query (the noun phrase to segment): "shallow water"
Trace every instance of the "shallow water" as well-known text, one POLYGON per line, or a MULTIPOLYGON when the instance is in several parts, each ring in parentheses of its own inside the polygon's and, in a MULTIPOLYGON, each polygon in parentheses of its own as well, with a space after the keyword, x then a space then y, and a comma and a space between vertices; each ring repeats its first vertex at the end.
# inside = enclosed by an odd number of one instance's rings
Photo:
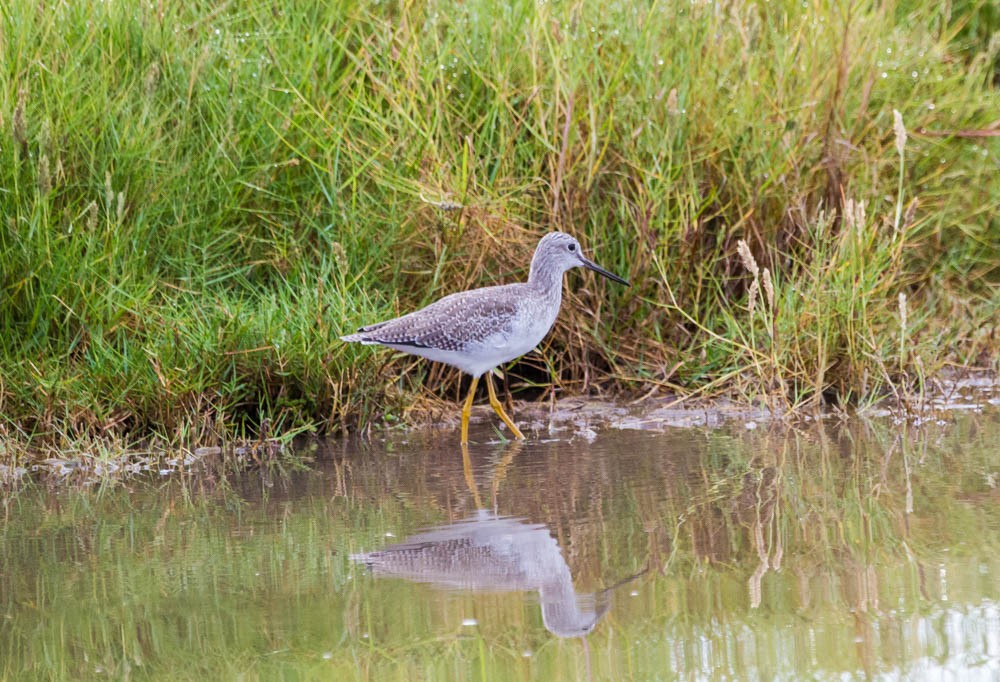
MULTIPOLYGON (((31 488, 6 498, 0 544, 0 678, 349 679, 1000 679, 1000 413, 952 413, 918 427, 881 420, 748 430, 743 424, 658 431, 606 429, 573 437, 573 429, 527 443, 471 445, 466 466, 454 432, 398 435, 377 443, 337 442, 319 446, 308 470, 224 479, 197 475, 95 491, 31 488)), ((471 436, 482 441, 495 437, 485 424, 471 436)))

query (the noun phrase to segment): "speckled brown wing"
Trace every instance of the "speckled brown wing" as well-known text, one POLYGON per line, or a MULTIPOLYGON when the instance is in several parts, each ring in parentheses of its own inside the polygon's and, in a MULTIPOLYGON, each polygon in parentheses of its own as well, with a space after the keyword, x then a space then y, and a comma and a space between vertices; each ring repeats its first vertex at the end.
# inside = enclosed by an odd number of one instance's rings
POLYGON ((460 351, 469 345, 480 343, 491 336, 501 333, 509 334, 517 313, 517 297, 511 295, 515 288, 523 285, 504 285, 451 294, 422 309, 395 319, 360 328, 352 340, 421 348, 431 348, 449 351, 460 351))

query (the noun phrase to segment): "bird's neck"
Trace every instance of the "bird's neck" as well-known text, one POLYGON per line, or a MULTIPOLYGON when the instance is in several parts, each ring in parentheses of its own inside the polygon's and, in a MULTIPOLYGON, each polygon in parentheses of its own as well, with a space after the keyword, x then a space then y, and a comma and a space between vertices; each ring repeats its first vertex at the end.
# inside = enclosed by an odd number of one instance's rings
POLYGON ((536 260, 532 260, 528 281, 528 285, 535 290, 548 295, 560 295, 562 286, 563 272, 555 269, 544 267, 536 260))

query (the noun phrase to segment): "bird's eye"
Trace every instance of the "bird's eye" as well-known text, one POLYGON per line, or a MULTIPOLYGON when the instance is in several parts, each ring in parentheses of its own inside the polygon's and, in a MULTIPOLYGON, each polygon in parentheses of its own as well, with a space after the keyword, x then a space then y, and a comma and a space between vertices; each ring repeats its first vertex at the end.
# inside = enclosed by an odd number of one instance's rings
POLYGON ((576 244, 570 243, 567 247, 570 252, 575 252, 576 250, 576 244))

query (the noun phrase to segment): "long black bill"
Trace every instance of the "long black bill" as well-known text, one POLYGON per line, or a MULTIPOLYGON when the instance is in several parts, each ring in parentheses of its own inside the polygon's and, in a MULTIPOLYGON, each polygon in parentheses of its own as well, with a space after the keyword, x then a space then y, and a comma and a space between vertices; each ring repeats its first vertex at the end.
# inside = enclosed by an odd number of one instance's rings
POLYGON ((624 285, 630 286, 629 282, 623 278, 616 275, 598 265, 592 261, 580 255, 580 260, 585 267, 598 273, 609 279, 624 285))

